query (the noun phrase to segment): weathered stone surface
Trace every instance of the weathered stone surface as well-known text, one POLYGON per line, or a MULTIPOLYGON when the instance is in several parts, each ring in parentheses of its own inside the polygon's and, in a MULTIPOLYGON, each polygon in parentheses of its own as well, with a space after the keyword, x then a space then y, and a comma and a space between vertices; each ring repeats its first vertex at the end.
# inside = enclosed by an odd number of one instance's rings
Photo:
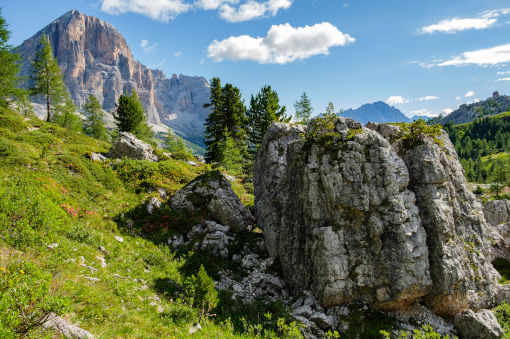
POLYGON ((144 107, 148 122, 158 126, 168 125, 178 133, 202 141, 203 125, 209 111, 201 106, 210 99, 210 87, 205 78, 180 75, 169 78, 160 70, 151 70, 134 59, 130 49, 122 35, 110 24, 97 18, 86 15, 76 10, 72 10, 57 19, 30 38, 23 42, 19 49, 22 59, 21 76, 31 75, 31 66, 40 37, 44 33, 49 37, 53 50, 63 74, 64 81, 77 107, 81 107, 90 93, 96 96, 105 111, 112 112, 118 99, 125 91, 136 90, 144 107))
POLYGON ((107 157, 114 159, 119 159, 126 158, 142 160, 157 161, 158 159, 156 155, 154 155, 152 146, 138 139, 130 133, 126 132, 120 132, 118 136, 107 155, 107 157))
POLYGON ((91 160, 96 161, 102 162, 106 161, 106 157, 104 155, 97 153, 92 152, 91 155, 91 160))
POLYGON ((494 314, 489 310, 484 309, 479 311, 476 313, 469 309, 455 316, 454 320, 454 324, 463 339, 493 339, 502 338, 503 332, 494 314))
POLYGON ((427 294, 431 285, 426 238, 414 201, 414 193, 407 189, 409 177, 405 164, 386 140, 374 131, 362 129, 360 124, 350 120, 340 119, 335 127, 337 131, 318 131, 318 133, 336 133, 332 144, 309 143, 302 136, 302 128, 275 123, 270 127, 259 152, 254 175, 258 225, 263 228, 267 247, 271 256, 278 256, 288 283, 295 290, 312 289, 325 307, 356 301, 366 302, 385 309, 397 308, 427 294), (353 137, 349 136, 349 129, 356 129, 359 133, 353 137))
POLYGON ((170 203, 172 209, 184 211, 191 213, 198 213, 203 212, 208 213, 211 218, 221 224, 229 227, 232 232, 241 232, 250 228, 254 221, 253 217, 233 191, 229 182, 220 171, 215 171, 204 174, 198 177, 181 189, 171 198, 170 203))
POLYGON ((510 200, 505 199, 503 200, 495 200, 489 201, 483 205, 485 218, 491 225, 496 226, 502 224, 510 223, 510 200))
POLYGON ((160 208, 162 204, 160 200, 156 197, 152 197, 147 201, 146 206, 146 210, 149 214, 153 214, 154 211, 160 208))
POLYGON ((485 218, 492 226, 492 236, 493 240, 492 245, 492 260, 499 258, 502 258, 510 261, 510 201, 505 199, 506 200, 497 200, 488 202, 483 205, 485 218))
POLYGON ((58 316, 52 313, 51 313, 47 320, 42 327, 54 330, 61 334, 67 338, 92 339, 96 338, 92 334, 85 330, 77 326, 72 324, 58 316))
POLYGON ((339 118, 333 128, 312 122, 304 136, 302 127, 273 123, 264 139, 254 169, 256 215, 259 227, 263 228, 269 254, 280 261, 286 281, 294 291, 311 290, 325 307, 357 301, 384 310, 400 309, 423 297, 435 312, 444 315, 454 315, 469 307, 479 309, 494 302, 498 276, 488 260, 490 247, 486 235, 487 227, 480 204, 468 189, 456 154, 445 132, 439 138, 444 146, 437 145, 431 137, 419 136, 412 143, 399 141, 399 127, 376 124, 364 128, 353 120, 339 118))

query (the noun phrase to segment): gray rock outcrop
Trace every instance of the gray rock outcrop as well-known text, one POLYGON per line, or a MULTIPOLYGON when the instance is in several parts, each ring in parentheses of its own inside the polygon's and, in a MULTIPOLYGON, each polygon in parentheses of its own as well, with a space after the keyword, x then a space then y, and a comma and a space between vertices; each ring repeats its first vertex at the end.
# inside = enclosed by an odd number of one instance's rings
POLYGON ((374 124, 369 129, 350 119, 339 118, 328 124, 316 119, 306 128, 279 123, 271 125, 260 148, 254 168, 255 207, 258 226, 263 229, 269 254, 279 260, 288 286, 295 292, 311 290, 326 308, 352 302, 362 302, 382 310, 396 310, 423 299, 439 315, 454 315, 469 307, 479 309, 491 303, 497 291, 498 274, 487 260, 490 250, 486 234, 487 227, 480 204, 468 189, 456 154, 446 134, 440 134, 436 143, 432 137, 420 135, 411 143, 400 140, 398 127, 374 124))
POLYGON ((192 213, 207 213, 211 219, 223 225, 228 226, 232 232, 241 232, 250 229, 254 222, 254 219, 249 210, 245 207, 237 196, 233 191, 230 183, 220 171, 212 171, 198 177, 176 192, 169 202, 172 209, 192 213))
POLYGON ((107 155, 108 158, 117 159, 127 158, 132 159, 143 160, 156 161, 158 160, 157 156, 153 153, 153 148, 148 144, 138 139, 130 133, 126 132, 120 132, 117 138, 113 144, 107 155))
POLYGON ((510 261, 510 201, 505 199, 506 200, 499 200, 489 201, 483 205, 485 218, 492 226, 492 234, 493 240, 492 259, 502 258, 510 261))
POLYGON ((43 325, 43 327, 54 330, 61 334, 67 338, 89 339, 93 339, 95 338, 92 334, 85 330, 77 326, 72 324, 60 317, 52 313, 43 325))
POLYGON ((467 310, 455 316, 454 321, 455 326, 463 339, 497 339, 503 337, 503 332, 493 312, 489 310, 483 309, 476 313, 471 310, 467 310))

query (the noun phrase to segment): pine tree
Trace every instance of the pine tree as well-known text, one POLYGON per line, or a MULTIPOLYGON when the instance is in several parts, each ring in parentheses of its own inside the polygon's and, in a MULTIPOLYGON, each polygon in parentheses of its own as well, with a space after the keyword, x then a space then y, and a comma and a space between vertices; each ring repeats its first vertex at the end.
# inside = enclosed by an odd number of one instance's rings
POLYGON ((7 107, 11 99, 16 98, 23 98, 23 90, 18 89, 15 84, 18 82, 19 64, 19 55, 13 52, 12 46, 7 43, 10 37, 10 31, 8 30, 6 21, 1 15, 1 10, 0 12, 0 107, 7 107))
POLYGON ((84 123, 84 130, 86 134, 100 140, 108 140, 108 132, 104 125, 103 118, 103 113, 102 108, 98 100, 94 95, 90 94, 85 103, 83 107, 84 112, 86 116, 86 119, 84 123))
POLYGON ((219 149, 219 143, 223 137, 223 129, 224 121, 222 113, 222 89, 219 77, 211 79, 210 93, 210 102, 203 105, 204 108, 210 108, 211 110, 205 122, 206 130, 204 135, 206 148, 207 149, 205 157, 207 162, 212 162, 217 161, 221 157, 219 149))
POLYGON ((254 160, 261 142, 269 127, 274 122, 287 122, 291 119, 285 115, 286 107, 280 107, 279 100, 277 92, 271 89, 271 86, 266 85, 259 91, 255 97, 252 94, 250 102, 250 107, 246 114, 246 132, 248 136, 248 147, 250 160, 254 160))
POLYGON ((117 127, 119 132, 128 132, 143 140, 149 140, 153 137, 153 133, 149 126, 147 125, 145 117, 145 112, 136 92, 133 90, 130 96, 126 93, 120 96, 116 108, 116 113, 114 113, 114 119, 115 117, 117 127))
POLYGON ((313 109, 311 105, 311 102, 309 98, 305 92, 304 91, 299 101, 295 102, 294 105, 296 113, 296 119, 297 119, 299 123, 306 125, 310 122, 311 116, 313 109))
POLYGON ((234 173, 238 174, 242 172, 244 163, 243 159, 242 150, 236 142, 231 136, 228 130, 225 127, 224 136, 224 140, 220 143, 220 148, 222 156, 220 163, 225 169, 234 173))
POLYGON ((80 117, 76 113, 76 108, 74 104, 71 99, 67 96, 65 100, 65 104, 55 107, 55 112, 51 118, 51 121, 58 124, 60 126, 74 131, 81 132, 83 128, 83 122, 80 117))
POLYGON ((211 99, 209 103, 204 105, 205 108, 211 108, 211 112, 206 120, 206 126, 205 141, 207 149, 206 158, 207 162, 217 162, 221 161, 222 157, 220 146, 225 139, 224 134, 225 127, 233 138, 244 156, 246 153, 246 133, 244 129, 244 125, 246 120, 246 109, 239 89, 231 84, 226 84, 223 88, 218 78, 211 79, 211 99))
POLYGON ((31 95, 44 95, 46 99, 47 115, 46 121, 51 121, 51 104, 55 107, 61 105, 65 99, 66 88, 57 62, 53 55, 52 49, 48 38, 44 33, 39 40, 40 46, 32 65, 33 69, 33 73, 31 77, 32 83, 30 90, 31 95))

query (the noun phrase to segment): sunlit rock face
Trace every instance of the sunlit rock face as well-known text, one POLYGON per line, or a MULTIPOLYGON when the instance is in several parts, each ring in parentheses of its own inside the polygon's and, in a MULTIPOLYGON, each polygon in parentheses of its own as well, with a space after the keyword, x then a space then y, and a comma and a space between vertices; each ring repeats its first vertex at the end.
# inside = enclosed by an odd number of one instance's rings
POLYGON ((90 93, 97 97, 105 111, 112 111, 120 95, 127 91, 136 90, 143 104, 149 122, 156 125, 166 124, 182 135, 202 139, 203 125, 208 112, 201 106, 209 100, 210 90, 205 78, 180 75, 173 75, 169 80, 162 71, 150 69, 135 60, 123 36, 110 24, 97 18, 85 15, 78 11, 72 10, 59 18, 25 41, 19 48, 22 58, 21 76, 31 75, 31 63, 34 59, 40 37, 44 32, 49 38, 55 55, 64 76, 64 80, 76 105, 81 108, 90 93))
POLYGON ((497 273, 486 258, 490 250, 485 232, 487 228, 480 205, 468 189, 455 150, 444 133, 435 141, 430 136, 420 136, 412 144, 399 141, 400 130, 396 126, 372 124, 367 128, 353 120, 340 118, 327 128, 314 121, 308 128, 279 123, 271 125, 259 152, 254 171, 256 221, 263 230, 270 256, 279 258, 287 284, 296 291, 313 290, 325 307, 354 302, 363 302, 383 310, 400 309, 418 300, 424 301, 438 314, 453 315, 469 307, 477 309, 491 303, 497 291, 497 273))

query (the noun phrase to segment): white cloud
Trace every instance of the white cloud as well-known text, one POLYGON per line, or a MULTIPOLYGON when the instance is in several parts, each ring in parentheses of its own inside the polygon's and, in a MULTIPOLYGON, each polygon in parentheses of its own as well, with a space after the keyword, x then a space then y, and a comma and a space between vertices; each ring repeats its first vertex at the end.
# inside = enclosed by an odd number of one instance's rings
POLYGON ((179 57, 182 56, 182 51, 177 51, 173 53, 174 58, 175 57, 179 57))
POLYGON ((506 77, 508 78, 501 78, 494 80, 497 81, 510 81, 510 77, 506 77))
POLYGON ((475 95, 475 92, 474 92, 470 90, 471 91, 469 91, 463 96, 467 98, 472 97, 475 95))
POLYGON ((233 36, 221 41, 214 40, 208 47, 208 57, 217 62, 222 61, 226 59, 235 61, 244 60, 254 61, 263 64, 271 63, 276 64, 284 64, 298 60, 302 60, 318 54, 328 55, 330 47, 340 46, 344 46, 355 41, 352 37, 339 31, 338 28, 327 22, 323 22, 312 26, 308 26, 294 28, 290 24, 274 25, 270 28, 266 37, 252 37, 247 35, 233 36))
POLYGON ((101 0, 101 10, 111 14, 123 14, 129 12, 145 15, 155 20, 166 22, 181 14, 185 13, 193 9, 212 10, 218 10, 220 17, 229 22, 240 22, 268 16, 275 16, 279 10, 291 8, 293 0, 268 0, 264 1, 248 0, 197 0, 192 3, 191 0, 101 0))
POLYGON ((195 6, 202 9, 207 10, 214 10, 218 9, 221 5, 229 3, 234 4, 240 3, 239 2, 239 0, 199 0, 195 2, 195 6))
POLYGON ((435 96, 423 96, 425 97, 421 97, 414 99, 417 101, 427 101, 440 99, 439 97, 435 96))
POLYGON ((292 4, 292 0, 269 0, 265 2, 261 2, 249 0, 236 8, 226 3, 228 1, 223 1, 224 3, 219 8, 220 17, 229 22, 241 22, 268 16, 275 16, 280 9, 286 9, 290 8, 292 4))
POLYGON ((431 34, 435 32, 441 32, 452 33, 465 30, 472 29, 478 29, 476 30, 485 29, 490 27, 498 20, 491 18, 467 19, 454 18, 452 19, 444 20, 436 24, 428 26, 422 28, 422 33, 427 33, 431 34))
POLYGON ((438 114, 432 112, 426 109, 421 109, 417 110, 414 110, 409 112, 409 113, 411 117, 415 116, 419 116, 432 117, 438 116, 438 114))
POLYGON ((496 73, 498 74, 496 75, 501 75, 510 74, 510 71, 501 71, 496 73))
POLYGON ((476 98, 476 99, 473 100, 474 103, 476 103, 480 102, 480 100, 476 98))
POLYGON ((498 21, 498 17, 509 14, 510 13, 510 9, 504 9, 492 10, 479 13, 479 17, 475 18, 453 18, 444 20, 439 22, 439 23, 423 27, 420 31, 424 34, 428 33, 429 34, 436 32, 453 33, 461 31, 473 29, 478 30, 486 29, 491 27, 498 21))
POLYGON ((178 15, 187 12, 192 6, 180 0, 102 0, 101 10, 111 14, 123 14, 129 12, 145 15, 153 19, 165 22, 176 17, 178 15))
POLYGON ((506 44, 486 49, 482 49, 474 51, 465 52, 460 55, 453 58, 449 60, 436 64, 436 66, 447 66, 472 65, 479 65, 483 66, 490 65, 494 65, 503 63, 510 62, 510 44, 506 44))
POLYGON ((143 50, 144 52, 148 54, 152 52, 152 50, 158 46, 158 44, 156 43, 150 44, 149 41, 144 39, 144 40, 141 41, 140 46, 143 50))
POLYGON ((408 99, 406 99, 402 96, 391 96, 387 98, 386 103, 389 105, 401 104, 409 102, 408 101, 408 99))
POLYGON ((450 114, 451 113, 454 111, 452 108, 446 108, 444 109, 440 112, 446 115, 450 114))
POLYGON ((456 98, 455 96, 455 100, 460 101, 461 99, 460 95, 459 97, 458 95, 456 98))

